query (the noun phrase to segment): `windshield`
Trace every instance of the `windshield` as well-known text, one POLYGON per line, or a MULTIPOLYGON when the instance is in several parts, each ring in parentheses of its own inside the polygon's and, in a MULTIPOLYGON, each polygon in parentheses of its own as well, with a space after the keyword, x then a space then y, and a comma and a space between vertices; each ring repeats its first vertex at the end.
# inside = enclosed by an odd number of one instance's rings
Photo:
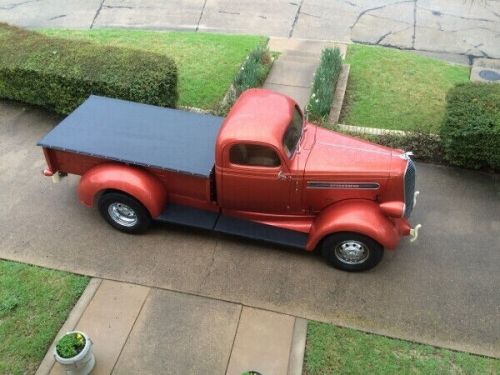
POLYGON ((287 129, 284 135, 283 142, 284 149, 288 157, 291 157, 295 151, 299 142, 300 138, 302 134, 303 123, 303 119, 301 113, 296 107, 293 114, 292 120, 287 129))

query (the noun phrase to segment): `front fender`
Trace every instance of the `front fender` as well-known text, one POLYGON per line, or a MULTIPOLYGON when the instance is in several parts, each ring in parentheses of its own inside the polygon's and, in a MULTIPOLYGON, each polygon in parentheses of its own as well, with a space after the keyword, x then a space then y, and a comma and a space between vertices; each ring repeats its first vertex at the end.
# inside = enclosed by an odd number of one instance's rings
POLYGON ((92 208, 96 195, 100 192, 106 190, 116 190, 121 191, 133 197, 142 203, 150 213, 153 218, 158 217, 163 210, 166 203, 167 197, 165 189, 159 181, 151 174, 141 169, 119 164, 106 163, 98 165, 92 168, 83 175, 78 186, 78 194, 80 202, 92 208))
POLYGON ((401 239, 401 235, 396 225, 386 216, 382 212, 378 204, 375 202, 367 200, 345 200, 330 206, 322 211, 315 220, 312 226, 306 246, 306 249, 310 251, 314 249, 321 240, 328 235, 338 232, 355 232, 372 238, 386 248, 390 249, 394 249, 401 239))

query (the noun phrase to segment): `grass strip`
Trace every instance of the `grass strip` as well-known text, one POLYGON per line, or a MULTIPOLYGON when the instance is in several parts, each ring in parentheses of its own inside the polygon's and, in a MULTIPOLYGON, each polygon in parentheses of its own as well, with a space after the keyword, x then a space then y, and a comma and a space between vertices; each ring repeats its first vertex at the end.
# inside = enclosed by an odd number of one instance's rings
POLYGON ((349 374, 393 375, 406 374, 438 375, 447 374, 500 374, 500 360, 439 348, 433 346, 415 343, 362 332, 351 329, 338 327, 328 324, 310 321, 308 325, 304 370, 304 375, 349 374))
POLYGON ((89 281, 87 277, 72 274, 9 261, 0 260, 0 374, 34 374, 53 340, 78 299, 85 289, 89 281))

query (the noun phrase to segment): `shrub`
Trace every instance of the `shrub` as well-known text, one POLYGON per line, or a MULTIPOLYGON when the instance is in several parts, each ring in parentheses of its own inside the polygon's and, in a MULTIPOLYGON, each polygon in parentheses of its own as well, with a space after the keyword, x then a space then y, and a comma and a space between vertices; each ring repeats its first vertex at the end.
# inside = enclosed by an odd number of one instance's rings
POLYGON ((90 94, 94 94, 163 106, 174 107, 177 99, 177 70, 173 60, 167 57, 131 49, 101 45, 79 40, 70 40, 48 37, 41 34, 0 23, 0 97, 21 101, 31 104, 38 105, 62 114, 69 113, 85 100, 90 94))
POLYGON ((337 81, 342 67, 342 57, 341 57, 339 48, 327 48, 322 51, 321 56, 320 63, 315 73, 310 100, 309 99, 308 109, 311 120, 319 120, 325 117, 329 114, 337 81))
POLYGON ((262 86, 272 66, 273 59, 269 50, 266 46, 259 46, 251 51, 235 76, 232 86, 217 111, 218 114, 226 114, 231 107, 242 92, 248 89, 262 86))
POLYGON ((486 83, 468 82, 457 86, 448 92, 445 117, 441 132, 445 156, 450 164, 474 169, 485 168, 500 169, 500 85, 486 83))
POLYGON ((371 134, 347 133, 353 136, 365 139, 369 141, 393 148, 413 152, 414 156, 412 158, 416 160, 437 163, 444 163, 442 142, 439 136, 434 134, 420 131, 409 131, 404 134, 401 134, 386 132, 382 134, 371 134))

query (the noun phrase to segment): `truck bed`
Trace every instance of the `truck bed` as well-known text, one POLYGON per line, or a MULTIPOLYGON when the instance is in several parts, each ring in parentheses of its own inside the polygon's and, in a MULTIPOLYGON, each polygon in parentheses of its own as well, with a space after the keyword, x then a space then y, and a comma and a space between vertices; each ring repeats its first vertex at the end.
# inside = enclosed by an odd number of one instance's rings
POLYGON ((157 168, 191 175, 208 178, 215 162, 215 142, 223 118, 215 116, 159 107, 104 97, 90 96, 87 100, 38 142, 39 146, 50 149, 72 152, 131 164, 157 168))

